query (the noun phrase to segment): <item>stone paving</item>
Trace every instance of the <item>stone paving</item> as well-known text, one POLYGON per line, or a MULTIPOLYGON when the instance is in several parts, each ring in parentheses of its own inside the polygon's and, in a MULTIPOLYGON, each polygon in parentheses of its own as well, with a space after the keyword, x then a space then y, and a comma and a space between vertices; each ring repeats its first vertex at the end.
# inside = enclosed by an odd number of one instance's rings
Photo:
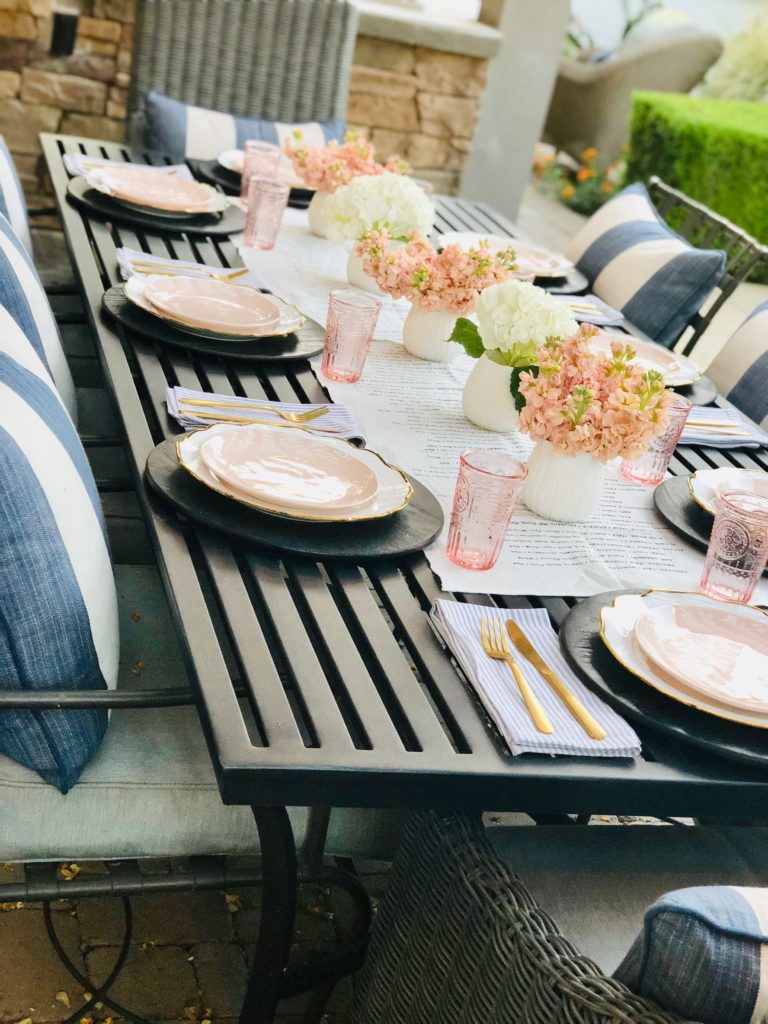
MULTIPOLYGON (((257 936, 260 911, 260 889, 250 888, 232 892, 177 893, 135 897, 132 901, 134 917, 133 941, 124 970, 111 991, 117 1002, 158 1024, 234 1024, 237 1020, 257 936)), ((59 962, 47 937, 40 903, 21 905, 0 904, 0 948, 4 962, 0 977, 0 1023, 57 1024, 71 1015, 83 1001, 83 989, 59 962)), ((55 928, 67 953, 82 972, 95 984, 107 976, 119 951, 123 928, 122 904, 116 899, 59 900, 54 909, 55 928)), ((295 954, 332 948, 344 908, 333 903, 327 890, 312 886, 301 890, 296 926, 295 954)), ((329 1024, 348 1024, 353 981, 347 978, 338 985, 328 1005, 324 1020, 329 1024)), ((386 882, 386 865, 357 865, 375 904, 386 882)), ((298 1024, 308 996, 298 996, 281 1002, 278 1020, 298 1024)), ((89 1024, 121 1019, 105 1006, 81 1019, 89 1024)), ((2 866, 0 884, 20 878, 18 867, 2 866)), ((171 861, 151 864, 152 872, 174 870, 171 861)), ((105 871, 103 864, 82 864, 82 871, 105 871)))

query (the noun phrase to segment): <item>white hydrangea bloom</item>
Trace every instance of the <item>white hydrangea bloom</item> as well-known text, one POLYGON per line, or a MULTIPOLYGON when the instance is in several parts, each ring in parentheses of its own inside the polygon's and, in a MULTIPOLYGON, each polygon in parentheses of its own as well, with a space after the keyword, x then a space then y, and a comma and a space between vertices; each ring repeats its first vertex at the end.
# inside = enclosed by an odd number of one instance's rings
POLYGON ((510 351, 515 345, 533 342, 538 348, 551 338, 561 339, 571 336, 578 328, 567 304, 551 297, 546 291, 527 282, 511 279, 485 289, 479 296, 476 307, 479 333, 486 350, 510 351))
POLYGON ((386 226, 393 237, 401 237, 414 230, 426 235, 430 231, 434 221, 434 209, 423 189, 410 177, 387 172, 380 175, 359 176, 340 188, 328 198, 325 209, 327 214, 328 236, 332 241, 357 240, 374 225, 386 226))

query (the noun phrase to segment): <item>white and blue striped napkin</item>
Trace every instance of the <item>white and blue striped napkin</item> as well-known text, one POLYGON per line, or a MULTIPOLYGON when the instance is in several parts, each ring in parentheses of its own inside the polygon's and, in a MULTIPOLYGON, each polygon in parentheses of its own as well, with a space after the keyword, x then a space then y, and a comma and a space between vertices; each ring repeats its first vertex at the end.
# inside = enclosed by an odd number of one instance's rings
MULTIPOLYGON (((156 266, 158 272, 172 272, 204 277, 214 274, 225 274, 241 268, 224 268, 220 266, 202 264, 191 261, 174 260, 169 257, 159 257, 126 247, 121 247, 116 250, 118 266, 122 277, 126 280, 138 271, 133 268, 134 262, 140 262, 142 273, 153 272, 147 270, 146 264, 156 266)), ((250 284, 260 288, 258 277, 251 271, 238 278, 233 283, 250 284)))
POLYGON ((561 652, 558 639, 545 609, 525 609, 505 610, 438 599, 432 608, 431 619, 464 671, 487 711, 514 754, 529 753, 608 757, 637 757, 641 750, 639 738, 629 724, 587 688, 570 669, 561 652), (541 734, 533 724, 510 668, 502 661, 492 659, 484 652, 481 641, 480 622, 483 615, 497 615, 501 611, 503 619, 511 618, 517 623, 546 662, 605 729, 607 738, 599 742, 590 738, 543 678, 510 644, 510 648, 524 676, 545 708, 554 728, 553 734, 541 734))
POLYGON ((746 418, 734 407, 720 408, 708 406, 693 406, 689 414, 686 424, 678 444, 702 445, 724 449, 733 448, 751 448, 768 447, 768 434, 746 418), (727 433, 727 430, 708 429, 707 424, 721 425, 726 428, 733 427, 738 433, 727 433))
POLYGON ((272 401, 209 393, 176 386, 167 389, 166 398, 169 415, 185 428, 209 426, 214 422, 209 416, 221 414, 223 421, 239 421, 247 422, 255 420, 285 425, 288 421, 272 409, 288 412, 307 412, 313 409, 328 408, 327 412, 322 416, 305 424, 306 429, 323 436, 331 435, 344 438, 361 438, 361 433, 346 406, 330 403, 304 404, 272 401), (185 400, 198 401, 224 403, 220 406, 211 405, 199 406, 185 404, 185 400), (256 410, 252 409, 253 405, 264 406, 256 410))
POLYGON ((194 177, 186 164, 179 164, 156 167, 145 164, 112 160, 87 156, 83 154, 76 154, 68 153, 63 156, 64 166, 71 176, 86 175, 92 170, 102 167, 138 167, 155 170, 166 173, 173 173, 177 176, 189 180, 194 180, 194 177))

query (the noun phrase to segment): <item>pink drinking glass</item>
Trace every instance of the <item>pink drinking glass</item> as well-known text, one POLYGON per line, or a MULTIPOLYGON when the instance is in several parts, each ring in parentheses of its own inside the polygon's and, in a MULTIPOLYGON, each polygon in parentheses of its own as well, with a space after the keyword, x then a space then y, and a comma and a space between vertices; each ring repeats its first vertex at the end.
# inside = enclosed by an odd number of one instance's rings
POLYGON ((503 453, 473 449, 461 453, 459 469, 447 542, 447 554, 452 561, 466 569, 485 570, 492 568, 498 558, 507 528, 515 508, 519 494, 527 474, 527 467, 514 458, 503 453))
POLYGON ((321 372, 330 379, 351 383, 360 380, 381 306, 380 300, 369 294, 353 289, 339 289, 330 293, 321 372))
POLYGON ((729 491, 718 495, 715 505, 715 516, 705 566, 700 585, 701 591, 711 597, 744 604, 748 603, 765 568, 768 557, 768 498, 752 492, 729 491))
POLYGON ((276 179, 281 159, 281 150, 279 146, 272 143, 255 140, 249 140, 244 143, 244 160, 241 181, 241 187, 240 200, 245 203, 248 197, 248 190, 250 178, 254 176, 272 180, 276 179))
POLYGON ((273 248, 279 231, 290 190, 289 186, 275 181, 253 176, 249 182, 248 197, 243 243, 247 247, 268 250, 273 248))
POLYGON ((621 474, 627 479, 636 483, 655 485, 662 483, 693 404, 689 400, 681 396, 677 396, 669 410, 669 422, 665 431, 651 442, 645 454, 635 461, 622 460, 620 468, 621 474))

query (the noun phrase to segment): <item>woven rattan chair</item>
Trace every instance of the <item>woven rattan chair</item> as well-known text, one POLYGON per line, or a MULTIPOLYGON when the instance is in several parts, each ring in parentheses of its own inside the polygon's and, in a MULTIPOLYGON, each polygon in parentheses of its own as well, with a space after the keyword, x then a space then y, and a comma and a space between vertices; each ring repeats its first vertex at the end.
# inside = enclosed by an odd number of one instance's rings
POLYGON ((581 956, 487 842, 480 823, 468 818, 419 811, 409 817, 386 892, 375 921, 366 963, 359 978, 353 1020, 367 1024, 575 1024, 674 1024, 680 1020, 628 991, 622 984, 603 975, 595 964, 581 956))
POLYGON ((139 0, 129 101, 129 141, 141 145, 144 129, 143 100, 152 88, 183 102, 236 115, 247 115, 287 122, 323 121, 344 118, 350 69, 357 28, 357 11, 345 0, 139 0))
POLYGON ((689 354, 720 308, 733 293, 739 284, 755 273, 759 266, 768 266, 768 246, 762 244, 743 230, 705 206, 654 176, 648 180, 649 194, 660 215, 683 237, 693 244, 702 248, 724 250, 727 259, 726 273, 716 290, 716 297, 704 312, 698 311, 690 322, 685 336, 684 353, 689 354))

